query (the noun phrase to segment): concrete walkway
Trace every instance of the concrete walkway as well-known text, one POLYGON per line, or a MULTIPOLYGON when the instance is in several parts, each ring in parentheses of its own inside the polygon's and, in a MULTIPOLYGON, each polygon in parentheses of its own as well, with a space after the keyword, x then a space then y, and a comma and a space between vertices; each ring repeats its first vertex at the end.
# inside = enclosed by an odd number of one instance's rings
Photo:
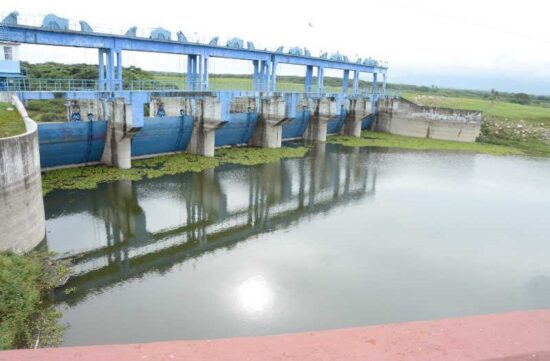
POLYGON ((96 346, 33 350, 24 350, 0 352, 0 361, 38 360, 43 361, 95 361, 180 360, 193 361, 197 360, 212 361, 216 360, 233 361, 258 360, 266 361, 281 360, 381 361, 386 360, 397 361, 414 360, 431 361, 480 360, 533 361, 550 360, 550 309, 538 311, 518 312, 441 320, 387 325, 274 336, 194 341, 179 341, 139 344, 96 346))

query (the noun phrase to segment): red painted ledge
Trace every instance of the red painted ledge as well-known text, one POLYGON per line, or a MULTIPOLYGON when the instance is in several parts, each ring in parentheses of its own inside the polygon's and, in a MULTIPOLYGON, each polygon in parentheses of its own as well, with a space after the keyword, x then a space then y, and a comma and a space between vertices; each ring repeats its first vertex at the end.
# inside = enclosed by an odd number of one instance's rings
POLYGON ((58 348, 34 350, 20 350, 0 352, 0 360, 4 361, 74 361, 133 361, 144 360, 148 361, 169 360, 203 361, 286 360, 308 361, 312 360, 349 361, 381 360, 400 361, 415 360, 430 361, 487 360, 518 361, 522 360, 537 361, 550 361, 550 309, 537 311, 517 312, 429 321, 416 322, 356 328, 271 336, 210 340, 160 342, 153 343, 58 348))

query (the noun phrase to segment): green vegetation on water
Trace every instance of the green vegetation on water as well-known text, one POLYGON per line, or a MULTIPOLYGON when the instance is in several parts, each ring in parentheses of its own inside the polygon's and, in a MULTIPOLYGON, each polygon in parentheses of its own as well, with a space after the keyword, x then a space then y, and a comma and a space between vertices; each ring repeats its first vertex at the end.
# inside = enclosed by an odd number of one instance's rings
POLYGON ((0 253, 0 350, 16 348, 28 348, 50 346, 54 346, 60 343, 64 327, 59 324, 60 313, 56 311, 48 302, 49 293, 69 271, 64 264, 56 264, 49 260, 49 255, 42 252, 35 252, 25 255, 17 255, 10 253, 0 253))
POLYGON ((468 143, 409 137, 378 132, 368 131, 364 131, 360 138, 336 135, 328 137, 327 142, 330 143, 353 147, 383 147, 407 149, 420 150, 433 150, 454 151, 480 153, 495 155, 525 155, 525 151, 513 147, 498 145, 478 143, 468 143))
POLYGON ((165 155, 132 161, 132 169, 118 169, 103 165, 62 169, 45 172, 42 177, 43 194, 45 195, 55 189, 94 189, 100 183, 122 180, 139 180, 146 177, 150 179, 166 175, 170 175, 188 172, 199 172, 206 169, 214 168, 219 165, 227 163, 250 165, 273 162, 283 158, 292 158, 303 157, 309 149, 305 147, 285 147, 274 149, 243 147, 217 149, 215 157, 206 157, 183 153, 165 155))
POLYGON ((5 102, 0 102, 0 138, 13 136, 24 133, 26 130, 24 122, 19 113, 12 104, 5 102))

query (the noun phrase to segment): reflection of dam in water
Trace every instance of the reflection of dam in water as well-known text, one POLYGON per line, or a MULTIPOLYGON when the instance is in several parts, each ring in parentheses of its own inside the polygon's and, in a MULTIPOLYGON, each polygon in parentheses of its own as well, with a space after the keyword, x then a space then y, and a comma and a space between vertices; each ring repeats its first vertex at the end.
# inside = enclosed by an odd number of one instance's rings
POLYGON ((94 290, 153 271, 163 272, 178 262, 223 247, 231 247, 240 241, 261 233, 287 227, 304 218, 328 211, 350 201, 374 194, 376 181, 375 170, 369 164, 370 153, 366 149, 319 145, 313 148, 308 156, 298 159, 286 159, 272 163, 249 167, 226 165, 199 173, 189 173, 136 182, 122 181, 101 185, 99 190, 82 192, 75 203, 56 202, 55 195, 45 203, 49 226, 55 234, 55 218, 68 213, 78 215, 88 211, 96 225, 92 245, 79 250, 60 242, 50 234, 49 248, 67 254, 81 252, 74 264, 75 275, 69 282, 68 287, 77 287, 79 292, 68 296, 59 291, 59 297, 69 302, 85 296, 86 291, 94 290))

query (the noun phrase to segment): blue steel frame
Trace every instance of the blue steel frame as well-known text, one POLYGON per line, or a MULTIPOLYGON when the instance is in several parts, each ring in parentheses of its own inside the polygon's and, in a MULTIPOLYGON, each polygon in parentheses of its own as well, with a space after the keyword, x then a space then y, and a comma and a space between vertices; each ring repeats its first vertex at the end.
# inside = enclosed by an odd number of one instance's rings
POLYGON ((359 73, 373 73, 373 94, 376 88, 377 74, 383 74, 383 80, 382 90, 385 90, 386 82, 387 67, 361 64, 301 55, 294 55, 254 49, 234 48, 205 44, 142 38, 109 34, 82 32, 71 30, 55 30, 38 27, 8 24, 4 24, 5 36, 6 40, 19 43, 86 48, 98 48, 99 80, 99 91, 113 92, 122 90, 122 51, 132 51, 187 55, 187 90, 198 91, 208 90, 208 65, 210 57, 239 59, 252 61, 254 69, 253 84, 254 91, 267 92, 275 92, 277 81, 277 64, 289 64, 305 66, 306 70, 304 89, 305 93, 311 93, 313 68, 317 68, 317 93, 323 93, 324 75, 324 69, 337 69, 343 71, 343 82, 342 91, 346 93, 349 80, 349 72, 353 71, 353 77, 352 94, 359 94, 359 73))

